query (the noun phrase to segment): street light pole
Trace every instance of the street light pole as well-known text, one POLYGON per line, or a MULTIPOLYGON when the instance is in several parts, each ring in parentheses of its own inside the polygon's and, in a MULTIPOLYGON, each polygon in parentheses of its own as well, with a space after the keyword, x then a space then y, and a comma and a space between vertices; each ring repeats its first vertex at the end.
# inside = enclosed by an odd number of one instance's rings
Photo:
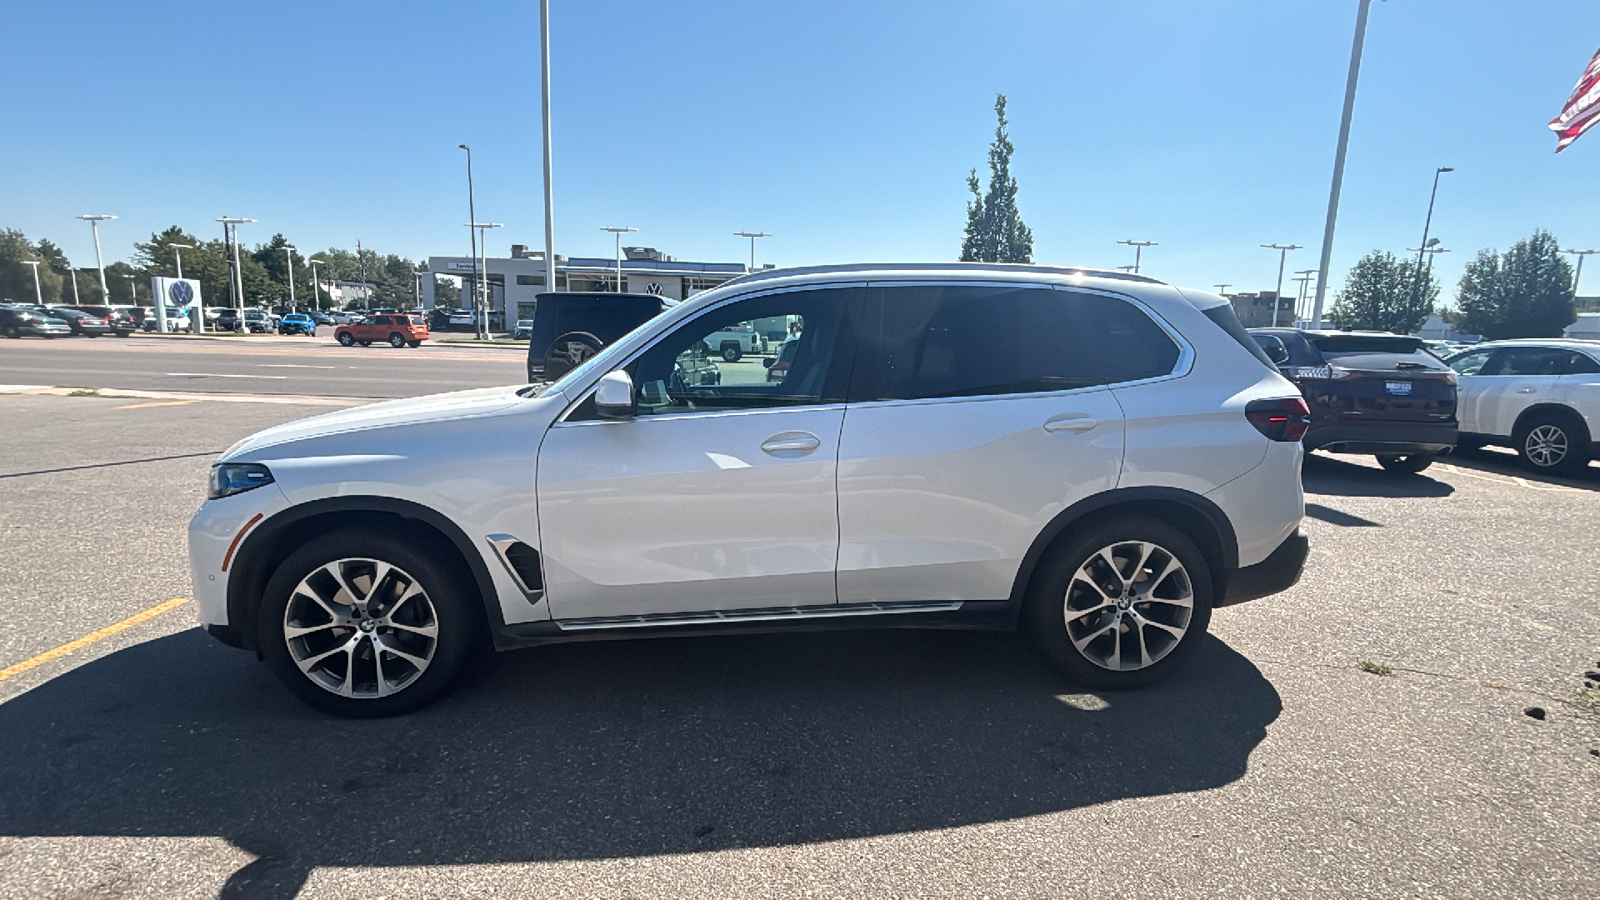
POLYGON ((93 234, 99 273, 99 281, 105 303, 110 303, 109 292, 105 277, 105 273, 98 234, 98 222, 118 218, 114 215, 98 214, 91 215, 78 215, 79 219, 90 221, 93 234))
POLYGON ((1411 292, 1413 304, 1417 299, 1421 284, 1424 253, 1429 246, 1428 233, 1431 226, 1431 218, 1436 198, 1439 179, 1440 174, 1455 171, 1450 167, 1440 167, 1436 169, 1422 240, 1419 247, 1416 271, 1411 292))
MULTIPOLYGON (((487 322, 489 302, 487 263, 487 229, 503 227, 503 223, 480 223, 473 221, 466 226, 475 231, 479 229, 483 230, 482 239, 477 242, 483 254, 482 265, 484 290, 482 305, 475 309, 477 323, 475 329, 477 338, 487 340, 489 335, 487 322)), ((478 266, 478 260, 474 259, 474 266, 478 266)))
POLYGON ((173 243, 168 246, 174 251, 175 257, 175 261, 176 277, 180 280, 184 278, 181 264, 181 249, 194 249, 194 245, 186 245, 173 243))
POLYGON ((295 296, 295 292, 293 266, 292 255, 298 248, 292 245, 285 245, 283 248, 286 254, 288 273, 290 308, 290 312, 298 312, 295 296))
POLYGON ((551 124, 551 98, 549 16, 549 0, 540 0, 541 82, 541 99, 545 241, 546 291, 557 291, 554 239, 552 135, 551 124))
POLYGON ((1359 0, 1359 8, 1348 73, 1329 201, 1322 244, 1317 286, 1311 323, 1313 328, 1320 328, 1330 264, 1332 248, 1354 102, 1358 80, 1365 34, 1371 0, 1359 0))
POLYGON ((1120 240, 1116 243, 1125 245, 1134 246, 1136 251, 1136 256, 1135 263, 1132 270, 1134 274, 1139 274, 1140 270, 1142 250, 1145 247, 1158 245, 1158 242, 1152 241, 1126 240, 1120 240))
MULTIPOLYGON (((311 257, 308 261, 312 268, 314 297, 313 298, 313 309, 320 309, 320 285, 317 267, 321 261, 311 257)), ((331 301, 331 290, 330 292, 330 303, 331 301)))
POLYGON ((1307 270, 1299 270, 1294 273, 1298 277, 1294 280, 1300 282, 1300 288, 1297 292, 1297 297, 1294 316, 1299 317, 1301 311, 1310 295, 1309 285, 1318 271, 1314 269, 1307 270))
MULTIPOLYGON (((481 280, 478 268, 477 230, 475 226, 469 224, 469 234, 472 251, 474 288, 474 309, 478 308, 480 302, 476 299, 479 292, 479 284, 481 280)), ((457 146, 467 152, 467 173, 469 188, 469 222, 476 224, 474 195, 470 146, 463 143, 457 146)))
POLYGON ((242 280, 242 267, 240 261, 240 253, 237 235, 237 225, 256 222, 251 218, 238 218, 225 216, 217 220, 225 226, 225 237, 232 242, 233 286, 237 303, 236 312, 236 328, 243 328, 243 310, 245 302, 242 280))
POLYGON ((1220 295, 1226 296, 1228 288, 1232 286, 1231 284, 1217 284, 1213 286, 1218 289, 1219 296, 1220 295))
POLYGON ((637 232, 637 228, 630 227, 602 226, 600 230, 613 233, 616 239, 616 269, 617 289, 620 294, 622 290, 622 282, 621 257, 620 238, 622 233, 637 232))
POLYGON ((1586 256, 1600 252, 1593 249, 1567 249, 1560 252, 1576 256, 1578 260, 1574 277, 1573 286, 1573 297, 1575 301, 1577 297, 1579 285, 1584 259, 1586 256))
POLYGON ((734 234, 737 236, 749 238, 750 242, 750 258, 749 271, 755 271, 755 239, 764 237, 771 236, 771 233, 742 231, 734 234))
MULTIPOLYGON (((1302 249, 1301 245, 1285 244, 1274 244, 1263 244, 1261 247, 1280 251, 1280 266, 1278 272, 1277 285, 1274 296, 1274 310, 1273 324, 1276 328, 1279 324, 1281 304, 1281 291, 1287 252, 1291 250, 1302 249)), ((1313 318, 1320 318, 1319 314, 1313 318)), ((1316 321, 1312 327, 1316 327, 1316 321)))
POLYGON ((42 290, 38 273, 38 267, 41 261, 33 260, 22 260, 23 264, 31 266, 36 290, 36 303, 41 306, 43 305, 42 294, 42 290))
POLYGON ((76 280, 76 268, 69 264, 69 276, 72 282, 74 305, 80 305, 81 301, 79 295, 79 289, 76 280))

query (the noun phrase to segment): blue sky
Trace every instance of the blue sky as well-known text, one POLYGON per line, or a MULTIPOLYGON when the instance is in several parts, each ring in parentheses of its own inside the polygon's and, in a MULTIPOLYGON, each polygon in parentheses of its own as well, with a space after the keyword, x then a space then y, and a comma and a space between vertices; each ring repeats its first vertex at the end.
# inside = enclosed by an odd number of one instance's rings
MULTIPOLYGON (((557 253, 608 256, 613 244, 600 225, 639 226, 637 241, 689 260, 740 261, 748 250, 734 230, 769 230, 757 257, 777 265, 954 258, 959 248, 969 167, 984 167, 995 91, 1007 93, 1020 201, 1040 262, 1109 267, 1133 262, 1124 238, 1160 240, 1145 256, 1145 273, 1187 286, 1271 289, 1278 257, 1259 243, 1303 243, 1288 269, 1315 269, 1357 0, 1055 0, 1051 2, 661 2, 552 0, 557 253)), ((467 252, 464 155, 456 145, 472 144, 479 218, 506 223, 491 246, 542 245, 537 2, 121 3, 60 1, 11 5, 4 70, 13 128, 0 143, 0 225, 57 241, 79 265, 94 260, 89 230, 76 213, 119 214, 101 230, 108 263, 170 223, 213 237, 221 214, 258 218, 240 234, 253 244, 280 230, 303 249, 364 245, 413 257, 467 252)), ((1547 128, 1600 40, 1600 4, 1590 0, 1395 0, 1373 4, 1334 257, 1334 284, 1363 252, 1417 245, 1434 167, 1447 165, 1432 229, 1453 252, 1438 259, 1448 296, 1470 256, 1548 227, 1567 246, 1600 246, 1593 196, 1600 165, 1600 135, 1587 136, 1557 157, 1547 128)))

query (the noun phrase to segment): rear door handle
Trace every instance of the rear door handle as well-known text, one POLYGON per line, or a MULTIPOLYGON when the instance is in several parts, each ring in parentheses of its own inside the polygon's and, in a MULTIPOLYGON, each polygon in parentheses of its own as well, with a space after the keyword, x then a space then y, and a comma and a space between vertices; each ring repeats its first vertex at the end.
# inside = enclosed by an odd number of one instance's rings
POLYGON ((1044 430, 1050 433, 1080 433, 1092 430, 1099 424, 1097 420, 1081 415, 1064 415, 1048 419, 1043 426, 1044 430))
POLYGON ((820 447, 821 441, 817 436, 804 432, 786 432, 771 437, 761 444, 761 449, 766 453, 793 452, 810 452, 820 447))

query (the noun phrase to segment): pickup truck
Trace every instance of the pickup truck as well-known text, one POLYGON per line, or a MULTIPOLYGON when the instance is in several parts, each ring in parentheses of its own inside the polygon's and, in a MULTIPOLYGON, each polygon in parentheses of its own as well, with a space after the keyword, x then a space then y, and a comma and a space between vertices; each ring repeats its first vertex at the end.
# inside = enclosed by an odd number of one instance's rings
POLYGON ((745 353, 756 354, 765 352, 767 345, 767 337, 758 333, 750 323, 738 323, 707 335, 703 340, 712 355, 719 356, 726 362, 737 362, 745 353))

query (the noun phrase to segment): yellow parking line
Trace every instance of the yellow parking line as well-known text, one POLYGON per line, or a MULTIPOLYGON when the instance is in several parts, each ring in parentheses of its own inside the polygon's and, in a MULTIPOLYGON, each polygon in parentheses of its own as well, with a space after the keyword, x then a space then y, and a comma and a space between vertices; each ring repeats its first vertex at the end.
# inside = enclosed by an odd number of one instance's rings
POLYGON ((1534 483, 1520 476, 1502 476, 1497 474, 1477 472, 1449 464, 1440 464, 1441 469, 1450 473, 1480 479, 1507 486, 1515 486, 1534 491, 1553 492, 1580 492, 1581 489, 1563 485, 1543 484, 1534 483))
POLYGON ((189 598, 175 598, 143 611, 119 622, 4 669, 0 671, 0 682, 64 656, 139 624, 189 602, 189 598))
POLYGON ((144 408, 172 406, 192 404, 199 401, 193 400, 177 400, 175 401, 158 401, 115 407, 114 410, 138 409, 144 408))

